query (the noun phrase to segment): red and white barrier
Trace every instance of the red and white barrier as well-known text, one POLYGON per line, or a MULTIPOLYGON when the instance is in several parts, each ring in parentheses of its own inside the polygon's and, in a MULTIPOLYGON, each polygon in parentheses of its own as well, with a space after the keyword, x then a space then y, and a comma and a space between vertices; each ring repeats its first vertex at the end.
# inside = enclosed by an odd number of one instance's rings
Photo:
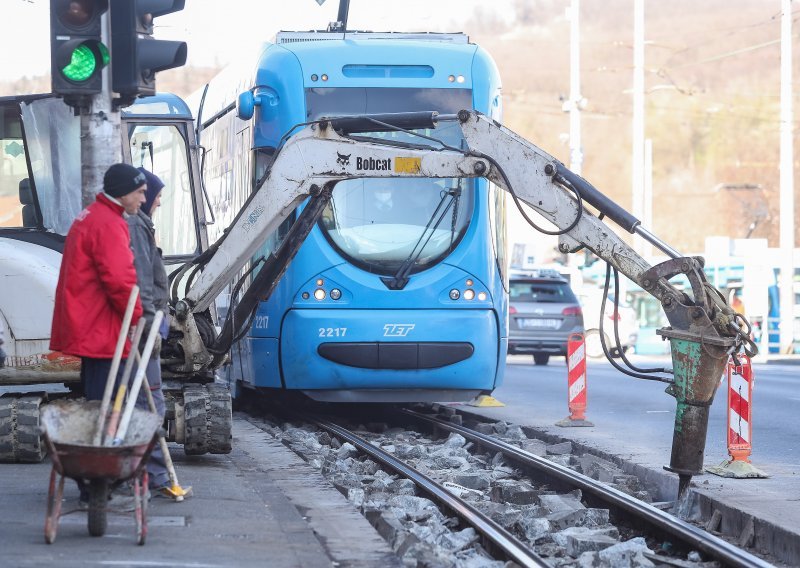
POLYGON ((727 405, 728 410, 727 429, 727 447, 730 458, 718 466, 706 470, 712 473, 726 477, 743 478, 759 478, 769 476, 749 463, 752 450, 752 398, 754 379, 751 360, 747 355, 742 354, 737 356, 740 364, 736 365, 731 357, 728 362, 726 372, 728 386, 727 405))
POLYGON ((568 388, 568 408, 571 415, 555 424, 559 426, 594 426, 586 420, 585 413, 587 406, 587 384, 585 343, 583 334, 577 333, 569 335, 567 346, 568 388))
POLYGON ((751 405, 753 385, 752 365, 750 359, 745 354, 738 357, 741 364, 737 366, 731 358, 728 362, 726 371, 728 382, 728 426, 727 445, 732 461, 741 460, 749 463, 752 450, 752 434, 751 405))

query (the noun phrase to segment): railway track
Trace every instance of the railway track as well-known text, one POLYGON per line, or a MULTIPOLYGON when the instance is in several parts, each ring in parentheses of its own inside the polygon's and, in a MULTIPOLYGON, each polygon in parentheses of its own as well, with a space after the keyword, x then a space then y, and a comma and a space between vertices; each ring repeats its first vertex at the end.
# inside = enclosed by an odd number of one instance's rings
MULTIPOLYGON (((313 414, 292 414, 293 427, 283 423, 279 428, 284 442, 332 478, 334 485, 366 512, 380 507, 370 495, 376 483, 371 465, 360 490, 357 475, 348 472, 351 466, 361 473, 365 468, 355 463, 374 463, 379 468, 414 484, 413 495, 421 495, 433 502, 452 520, 444 523, 461 531, 468 527, 475 531, 479 550, 501 563, 509 561, 521 566, 615 566, 618 560, 603 560, 602 549, 637 541, 642 545, 624 554, 639 559, 628 565, 767 567, 771 564, 701 529, 619 490, 495 437, 418 410, 405 409, 390 416, 386 412, 378 418, 393 424, 370 429, 364 426, 343 425, 344 419, 313 414), (533 489, 529 502, 498 503, 503 491, 493 491, 501 482, 492 481, 492 487, 477 491, 454 483, 452 463, 439 467, 424 464, 425 452, 441 457, 443 447, 457 448, 461 457, 468 450, 478 463, 512 464, 520 482, 533 489), (520 511, 529 518, 535 513, 535 534, 520 528, 523 521, 503 522, 509 511, 520 511), (574 510, 550 512, 545 505, 554 500, 572 504, 574 510), (419 442, 412 453, 402 449, 408 440, 419 442), (309 433, 313 442, 302 438, 295 428, 309 433), (541 526, 549 528, 554 534, 542 534, 541 526), (420 437, 420 431, 433 434, 428 438, 420 437), (360 453, 356 458, 347 446, 360 453), (580 556, 590 551, 594 556, 580 556)), ((407 553, 407 542, 393 528, 390 540, 399 553, 407 553)), ((461 471, 468 467, 453 458, 461 471)))
POLYGON ((443 486, 392 455, 350 431, 330 421, 309 416, 306 418, 332 434, 341 438, 390 469, 412 481, 423 493, 458 517, 464 525, 474 528, 482 537, 484 547, 493 552, 526 567, 550 567, 546 561, 513 535, 473 507, 466 501, 456 496, 443 486))
POLYGON ((678 543, 685 548, 701 551, 709 559, 715 560, 726 566, 737 567, 772 566, 771 564, 654 506, 636 499, 625 493, 554 462, 528 452, 497 438, 439 418, 404 408, 404 413, 414 420, 448 432, 456 433, 477 444, 501 453, 508 459, 517 464, 544 483, 564 489, 580 489, 585 500, 594 505, 608 508, 615 518, 631 526, 638 526, 651 536, 664 542, 678 543))

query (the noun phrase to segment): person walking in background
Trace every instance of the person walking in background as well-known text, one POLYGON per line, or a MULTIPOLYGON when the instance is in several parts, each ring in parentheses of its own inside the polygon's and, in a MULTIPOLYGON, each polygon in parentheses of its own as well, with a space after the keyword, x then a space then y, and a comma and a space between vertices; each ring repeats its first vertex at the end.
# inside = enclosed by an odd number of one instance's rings
POLYGON ((740 296, 740 290, 735 290, 732 295, 731 300, 731 306, 734 310, 736 312, 740 314, 745 315, 745 309, 744 304, 740 296))
MULTIPOLYGON (((145 201, 146 180, 144 174, 130 165, 119 163, 111 166, 104 175, 103 191, 96 196, 96 201, 79 213, 71 225, 65 240, 61 265, 56 289, 51 334, 50 349, 79 357, 81 361, 80 381, 86 400, 102 400, 129 298, 137 280, 126 215, 135 215, 145 201)), ((77 480, 82 504, 88 502, 88 490, 82 480, 77 480)), ((141 301, 137 297, 132 320, 137 321, 143 314, 141 301)), ((131 348, 130 341, 126 340, 122 356, 127 359, 131 348)), ((120 380, 125 364, 120 364, 116 380, 120 380)))
MULTIPOLYGON (((129 216, 127 220, 130 232, 135 267, 144 317, 147 322, 142 339, 141 349, 149 332, 156 312, 161 311, 168 315, 168 301, 169 295, 168 280, 160 249, 156 246, 155 231, 151 216, 159 206, 164 183, 157 176, 143 168, 139 168, 146 181, 145 202, 136 214, 129 216)), ((161 386, 160 341, 156 341, 150 358, 146 363, 146 375, 157 411, 163 418, 165 411, 164 395, 161 386)), ((150 490, 157 491, 170 486, 168 473, 161 449, 157 444, 153 449, 147 466, 150 490)), ((143 390, 136 402, 137 407, 149 410, 146 394, 143 390)), ((160 339, 166 339, 169 327, 166 316, 162 321, 160 332, 160 339)))

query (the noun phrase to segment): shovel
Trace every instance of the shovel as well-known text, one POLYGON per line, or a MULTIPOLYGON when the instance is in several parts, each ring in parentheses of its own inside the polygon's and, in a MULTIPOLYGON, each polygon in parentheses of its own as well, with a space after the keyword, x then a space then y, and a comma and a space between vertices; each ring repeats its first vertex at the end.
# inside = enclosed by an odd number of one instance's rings
MULTIPOLYGON (((167 496, 172 498, 177 502, 182 502, 184 498, 192 496, 192 487, 188 485, 185 489, 180 486, 167 444, 164 436, 159 432, 158 436, 160 447, 162 451, 170 480, 170 487, 166 487, 161 490, 167 496)), ((148 379, 145 374, 144 379, 144 385, 148 404, 152 412, 158 412, 153 398, 148 379)), ((143 365, 138 349, 134 351, 137 363, 141 366, 143 365)))

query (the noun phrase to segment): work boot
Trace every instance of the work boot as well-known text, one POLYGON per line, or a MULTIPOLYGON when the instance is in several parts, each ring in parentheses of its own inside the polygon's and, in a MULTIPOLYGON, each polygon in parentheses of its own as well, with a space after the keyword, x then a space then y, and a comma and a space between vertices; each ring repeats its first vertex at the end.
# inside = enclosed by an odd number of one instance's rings
POLYGON ((168 478, 158 478, 150 477, 149 489, 154 495, 159 496, 170 496, 169 491, 172 487, 170 482, 168 478))

